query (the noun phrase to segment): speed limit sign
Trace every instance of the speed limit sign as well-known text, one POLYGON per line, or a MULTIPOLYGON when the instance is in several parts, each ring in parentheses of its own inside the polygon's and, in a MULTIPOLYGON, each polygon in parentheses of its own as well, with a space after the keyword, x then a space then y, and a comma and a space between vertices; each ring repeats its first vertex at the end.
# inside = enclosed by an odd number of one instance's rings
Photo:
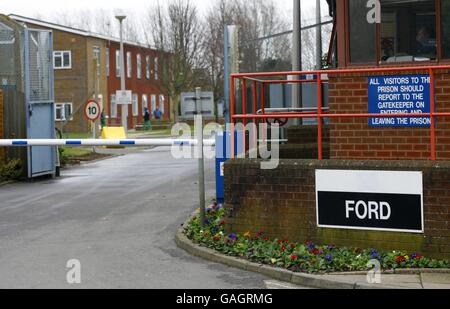
POLYGON ((86 103, 84 111, 85 115, 86 118, 91 121, 94 122, 99 118, 101 114, 100 105, 97 101, 93 100, 90 100, 86 102, 86 103))

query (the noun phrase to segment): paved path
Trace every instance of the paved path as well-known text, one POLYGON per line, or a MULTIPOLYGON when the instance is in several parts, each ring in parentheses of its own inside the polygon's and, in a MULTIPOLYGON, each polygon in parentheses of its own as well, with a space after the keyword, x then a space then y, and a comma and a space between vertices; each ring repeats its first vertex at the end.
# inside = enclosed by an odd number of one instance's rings
MULTIPOLYGON (((450 289, 450 273, 422 273, 420 274, 383 274, 381 277, 381 283, 374 286, 376 287, 385 288, 390 288, 395 287, 395 288, 418 289, 450 289)), ((359 283, 367 283, 367 275, 331 275, 323 277, 325 278, 342 282, 359 283)))
MULTIPOLYGON (((197 160, 173 160, 167 148, 156 148, 74 168, 63 171, 61 179, 7 185, 0 188, 0 288, 69 288, 66 279, 66 262, 71 259, 81 260, 82 284, 74 287, 89 288, 212 288, 216 289, 235 288, 272 288, 277 285, 262 276, 207 262, 189 255, 175 246, 174 237, 178 227, 197 206, 197 160)), ((207 176, 207 196, 211 198, 214 194, 213 163, 208 161, 207 176)))

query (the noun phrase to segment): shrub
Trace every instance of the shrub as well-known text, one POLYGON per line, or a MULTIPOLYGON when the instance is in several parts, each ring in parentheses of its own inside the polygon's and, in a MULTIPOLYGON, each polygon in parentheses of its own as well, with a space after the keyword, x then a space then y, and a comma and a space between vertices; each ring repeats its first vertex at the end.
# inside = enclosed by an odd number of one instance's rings
POLYGON ((17 180, 21 178, 22 178, 23 172, 23 164, 21 160, 19 159, 13 159, 9 161, 4 165, 0 167, 0 179, 4 181, 7 180, 17 180))

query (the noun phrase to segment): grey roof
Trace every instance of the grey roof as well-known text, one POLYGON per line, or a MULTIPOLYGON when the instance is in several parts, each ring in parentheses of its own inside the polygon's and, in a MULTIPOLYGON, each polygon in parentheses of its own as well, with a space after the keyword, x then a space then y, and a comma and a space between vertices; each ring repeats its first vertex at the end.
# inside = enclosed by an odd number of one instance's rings
MULTIPOLYGON (((84 30, 66 26, 54 23, 31 18, 13 14, 10 14, 9 17, 14 20, 18 22, 28 23, 37 25, 56 30, 62 31, 79 35, 87 37, 91 37, 109 41, 120 43, 120 39, 115 37, 105 35, 84 30)), ((140 43, 138 42, 124 41, 124 44, 143 48, 152 49, 156 50, 156 49, 147 44, 140 43)))

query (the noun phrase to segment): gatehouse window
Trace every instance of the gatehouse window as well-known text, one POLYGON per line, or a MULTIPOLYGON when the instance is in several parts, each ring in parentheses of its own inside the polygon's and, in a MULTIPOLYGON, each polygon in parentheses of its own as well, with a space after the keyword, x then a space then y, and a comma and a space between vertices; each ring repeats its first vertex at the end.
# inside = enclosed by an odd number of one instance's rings
POLYGON ((401 62, 424 61, 436 60, 437 55, 436 9, 435 0, 409 1, 385 0, 381 0, 381 40, 380 44, 381 52, 381 62, 401 62))
POLYGON ((346 63, 357 64, 383 64, 407 62, 426 62, 444 59, 450 59, 450 0, 380 0, 381 10, 381 24, 370 23, 368 17, 369 9, 365 0, 346 0, 346 12, 345 16, 348 31, 344 34, 348 51, 346 55, 346 63))
POLYGON ((450 57, 450 0, 442 0, 441 5, 441 14, 442 36, 442 54, 443 58, 449 59, 450 57))

